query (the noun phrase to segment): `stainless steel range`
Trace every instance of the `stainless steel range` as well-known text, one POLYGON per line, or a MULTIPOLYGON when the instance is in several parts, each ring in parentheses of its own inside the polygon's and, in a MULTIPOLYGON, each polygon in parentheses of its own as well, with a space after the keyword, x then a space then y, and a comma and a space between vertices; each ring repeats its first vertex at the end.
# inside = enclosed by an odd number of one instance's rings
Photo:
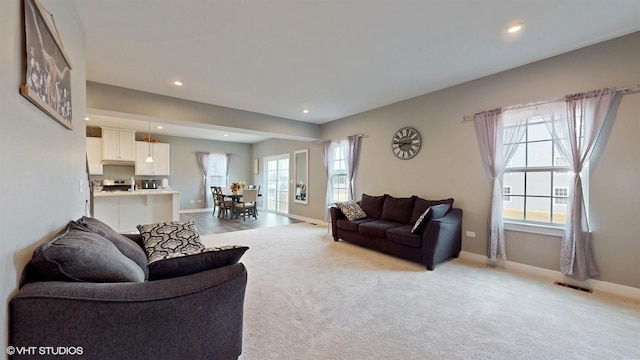
POLYGON ((102 181, 102 191, 112 192, 119 191, 129 191, 134 186, 133 179, 118 180, 114 180, 106 179, 102 181))

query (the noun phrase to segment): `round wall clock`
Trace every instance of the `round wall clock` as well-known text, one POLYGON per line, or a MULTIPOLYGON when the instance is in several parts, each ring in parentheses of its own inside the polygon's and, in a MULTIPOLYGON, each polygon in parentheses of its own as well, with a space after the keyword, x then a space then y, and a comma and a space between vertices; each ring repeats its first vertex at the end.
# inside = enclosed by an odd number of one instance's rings
POLYGON ((392 150, 395 155, 400 159, 406 160, 413 158, 417 154, 420 149, 421 145, 421 138, 419 133, 413 128, 409 127, 405 127, 397 131, 394 135, 392 141, 392 150))

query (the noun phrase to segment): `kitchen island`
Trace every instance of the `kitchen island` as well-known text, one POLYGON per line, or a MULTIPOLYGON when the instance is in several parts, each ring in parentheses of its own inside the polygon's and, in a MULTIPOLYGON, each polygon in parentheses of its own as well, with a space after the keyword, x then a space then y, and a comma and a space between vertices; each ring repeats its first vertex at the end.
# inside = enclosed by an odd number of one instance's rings
POLYGON ((94 217, 104 222, 117 231, 122 232, 137 232, 136 226, 142 224, 147 224, 168 221, 179 221, 179 216, 180 192, 172 190, 156 190, 144 189, 146 190, 124 191, 117 191, 113 192, 103 191, 94 193, 94 217))

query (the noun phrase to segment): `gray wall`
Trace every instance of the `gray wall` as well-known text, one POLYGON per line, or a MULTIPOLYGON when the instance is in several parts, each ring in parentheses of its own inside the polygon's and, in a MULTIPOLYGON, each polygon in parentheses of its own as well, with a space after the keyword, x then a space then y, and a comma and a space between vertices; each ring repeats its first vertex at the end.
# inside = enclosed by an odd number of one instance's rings
POLYGON ((171 188, 181 192, 181 210, 197 209, 201 208, 201 201, 202 174, 196 159, 195 152, 226 153, 232 154, 229 178, 230 182, 249 181, 252 175, 251 166, 251 144, 245 144, 214 141, 154 135, 160 142, 165 142, 171 144, 171 175, 168 180, 171 188))
MULTIPOLYGON (((640 84, 640 32, 626 36, 395 104, 322 125, 322 139, 340 138, 351 134, 364 133, 356 186, 356 193, 380 194, 387 193, 396 196, 420 195, 429 199, 455 197, 455 206, 464 209, 463 231, 476 231, 477 238, 463 238, 463 250, 482 255, 486 253, 490 182, 482 165, 472 122, 461 123, 463 116, 498 107, 546 100, 572 93, 608 87, 619 87, 640 84), (395 131, 404 126, 414 126, 423 136, 423 147, 414 159, 406 161, 396 159, 390 148, 391 137, 395 131)), ((590 214, 595 255, 601 271, 601 280, 640 288, 640 267, 636 256, 640 253, 640 226, 636 218, 640 211, 640 193, 636 182, 640 175, 640 143, 636 138, 640 131, 640 94, 625 96, 622 100, 607 144, 599 161, 591 167, 590 192, 591 201, 590 214)), ((506 231, 507 260, 559 271, 560 237, 506 231)), ((323 204, 312 202, 313 214, 320 216, 323 204)), ((313 163, 322 162, 317 151, 311 157, 313 163)), ((315 183, 325 179, 312 177, 315 183)))
POLYGON ((252 159, 258 158, 260 166, 260 173, 253 176, 253 180, 256 185, 260 185, 264 188, 264 157, 283 154, 289 154, 290 158, 290 178, 293 182, 293 152, 297 150, 309 149, 309 179, 307 187, 308 195, 308 204, 293 203, 294 190, 294 184, 290 182, 290 190, 289 213, 301 217, 317 220, 324 220, 324 216, 322 211, 318 212, 318 209, 323 209, 325 200, 326 180, 322 158, 322 147, 315 142, 309 142, 277 139, 273 139, 254 144, 252 147, 253 154, 252 159))
POLYGON ((127 114, 132 114, 223 126, 248 130, 253 134, 275 136, 281 138, 301 140, 311 140, 319 138, 319 125, 234 109, 155 94, 93 82, 87 82, 87 106, 90 110, 94 109, 103 110, 127 114))
POLYGON ((71 219, 76 219, 84 214, 88 191, 85 160, 85 123, 83 119, 85 110, 85 38, 84 31, 73 0, 41 0, 42 5, 53 13, 65 50, 72 64, 71 78, 72 82, 73 123, 74 129, 70 131, 60 125, 21 96, 18 91, 19 85, 24 84, 24 74, 23 51, 24 31, 22 23, 22 0, 2 0, 0 4, 0 97, 0 198, 0 265, 0 291, 5 304, 0 311, 2 337, 6 345, 7 333, 7 302, 16 291, 20 274, 36 246, 57 232, 71 219), (79 191, 81 181, 83 186, 83 192, 79 191))

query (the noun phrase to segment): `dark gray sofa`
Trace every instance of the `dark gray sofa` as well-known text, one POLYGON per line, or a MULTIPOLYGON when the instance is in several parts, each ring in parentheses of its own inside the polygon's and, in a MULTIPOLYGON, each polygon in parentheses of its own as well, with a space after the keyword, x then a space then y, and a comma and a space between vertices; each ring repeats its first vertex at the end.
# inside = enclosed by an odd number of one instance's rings
POLYGON ((359 219, 348 220, 344 213, 336 206, 330 207, 332 235, 335 241, 342 240, 384 253, 425 265, 428 270, 434 270, 436 264, 450 258, 457 258, 461 250, 461 232, 463 211, 458 208, 452 208, 454 199, 434 200, 427 200, 414 196, 407 198, 396 198, 387 194, 380 196, 370 196, 363 193, 362 200, 357 203, 367 216, 359 219), (430 215, 425 218, 419 231, 412 233, 412 229, 420 217, 429 207, 436 211, 430 211, 430 215))
MULTIPOLYGON (((39 347, 37 351, 42 347, 65 348, 73 347, 75 352, 81 347, 82 357, 89 359, 237 359, 242 351, 243 310, 247 276, 247 271, 237 255, 232 264, 201 271, 202 261, 194 267, 193 271, 183 271, 182 276, 168 277, 164 274, 163 279, 125 282, 101 282, 53 280, 44 278, 31 262, 25 268, 19 291, 9 302, 9 345, 16 347, 39 347)), ((143 243, 139 234, 126 236, 139 246, 143 243)), ((188 257, 178 258, 184 264, 188 257)), ((148 279, 148 269, 144 269, 145 275, 148 279)), ((23 358, 16 354, 10 358, 23 358)))

